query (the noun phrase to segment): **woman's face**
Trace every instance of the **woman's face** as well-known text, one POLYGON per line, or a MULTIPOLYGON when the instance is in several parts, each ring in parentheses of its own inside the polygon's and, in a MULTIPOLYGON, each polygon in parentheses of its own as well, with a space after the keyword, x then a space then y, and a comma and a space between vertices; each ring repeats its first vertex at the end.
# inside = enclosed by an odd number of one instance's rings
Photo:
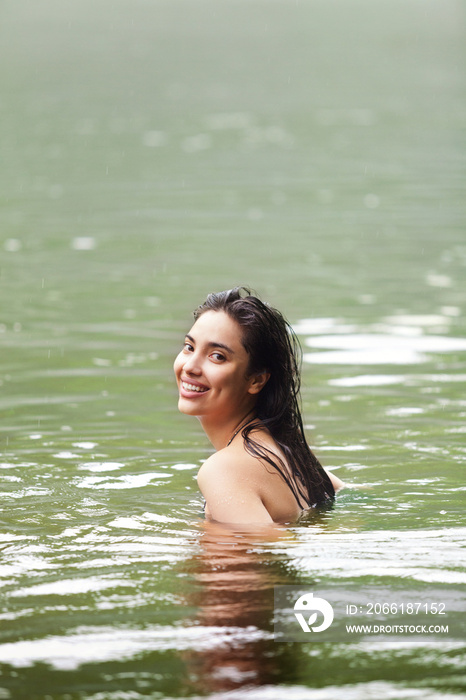
POLYGON ((200 316, 186 336, 184 347, 175 360, 174 369, 179 391, 178 409, 183 413, 200 417, 206 417, 223 422, 245 415, 255 404, 259 388, 256 376, 248 376, 249 356, 241 343, 241 327, 223 311, 207 311, 200 316))

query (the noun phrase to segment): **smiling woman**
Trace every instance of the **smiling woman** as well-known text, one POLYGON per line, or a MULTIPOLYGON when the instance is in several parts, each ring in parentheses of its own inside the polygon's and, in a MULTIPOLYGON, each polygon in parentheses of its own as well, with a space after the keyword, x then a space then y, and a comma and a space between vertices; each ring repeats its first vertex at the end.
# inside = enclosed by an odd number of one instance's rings
POLYGON ((332 474, 325 472, 306 442, 298 401, 300 384, 299 366, 297 358, 299 344, 291 328, 280 313, 254 296, 244 287, 209 295, 195 313, 195 323, 185 338, 184 347, 175 360, 174 369, 179 391, 179 411, 198 417, 205 432, 216 452, 204 462, 198 474, 198 484, 206 500, 206 518, 218 521, 237 524, 263 524, 294 521, 306 508, 330 502, 342 482, 332 474))

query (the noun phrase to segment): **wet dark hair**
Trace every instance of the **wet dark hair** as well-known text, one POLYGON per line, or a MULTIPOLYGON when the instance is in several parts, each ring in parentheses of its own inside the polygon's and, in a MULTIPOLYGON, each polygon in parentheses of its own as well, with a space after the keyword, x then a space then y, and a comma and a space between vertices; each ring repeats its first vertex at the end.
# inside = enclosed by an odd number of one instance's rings
POLYGON ((209 294, 205 302, 194 311, 195 320, 208 311, 224 311, 242 328, 242 343, 249 356, 249 375, 263 371, 270 373, 270 378, 259 393, 255 408, 257 419, 246 424, 242 431, 246 449, 252 455, 277 470, 290 488, 302 509, 330 502, 335 494, 331 480, 310 448, 305 437, 300 407, 300 373, 302 353, 299 342, 290 325, 279 311, 263 302, 246 287, 236 287, 230 290, 209 294), (276 454, 254 440, 253 432, 262 426, 266 427, 285 456, 291 472, 291 479, 284 463, 276 454))

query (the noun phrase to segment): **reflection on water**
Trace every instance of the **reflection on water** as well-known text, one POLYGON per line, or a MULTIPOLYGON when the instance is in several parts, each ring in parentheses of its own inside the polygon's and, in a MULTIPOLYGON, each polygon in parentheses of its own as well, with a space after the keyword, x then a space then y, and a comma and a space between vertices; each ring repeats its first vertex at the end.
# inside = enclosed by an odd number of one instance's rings
POLYGON ((280 573, 281 563, 266 556, 261 552, 261 545, 272 537, 277 540, 281 531, 269 531, 254 535, 243 533, 210 523, 205 523, 200 542, 200 552, 189 565, 198 585, 192 599, 197 608, 196 623, 211 629, 232 628, 238 632, 237 640, 216 646, 202 654, 195 650, 186 658, 190 676, 195 678, 198 692, 212 692, 225 691, 244 686, 262 686, 270 684, 279 678, 274 651, 274 641, 271 625, 271 612, 273 608, 273 586, 286 579, 285 575, 280 573))
POLYGON ((343 323, 331 318, 301 320, 295 327, 296 332, 302 335, 308 335, 305 340, 306 346, 313 348, 332 348, 329 352, 304 353, 304 361, 311 363, 336 365, 340 364, 357 365, 405 365, 426 363, 432 354, 441 354, 466 351, 466 339, 452 337, 448 335, 438 335, 439 332, 449 332, 452 316, 460 315, 460 308, 447 308, 445 315, 421 316, 401 315, 385 318, 368 328, 360 328, 343 323))

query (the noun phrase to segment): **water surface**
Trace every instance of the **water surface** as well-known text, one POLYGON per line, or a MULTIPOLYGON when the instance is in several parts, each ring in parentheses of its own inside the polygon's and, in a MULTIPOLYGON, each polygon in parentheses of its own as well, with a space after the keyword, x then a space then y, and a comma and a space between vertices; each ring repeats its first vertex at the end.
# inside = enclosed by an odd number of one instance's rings
POLYGON ((0 249, 1 262, 0 377, 1 441, 0 698, 120 699, 197 697, 293 700, 459 698, 464 690, 464 640, 411 645, 278 643, 273 638, 273 588, 278 585, 310 585, 321 591, 332 586, 437 586, 439 591, 465 584, 464 511, 466 328, 464 317, 466 252, 464 187, 465 41, 464 5, 456 1, 343 0, 300 2, 147 0, 7 2, 0 9, 1 150, 0 249), (178 414, 171 366, 195 308, 207 292, 247 283, 286 313, 303 344, 303 409, 309 439, 323 463, 352 486, 341 493, 334 509, 289 525, 274 537, 206 530, 194 475, 211 450, 196 421, 178 414))

